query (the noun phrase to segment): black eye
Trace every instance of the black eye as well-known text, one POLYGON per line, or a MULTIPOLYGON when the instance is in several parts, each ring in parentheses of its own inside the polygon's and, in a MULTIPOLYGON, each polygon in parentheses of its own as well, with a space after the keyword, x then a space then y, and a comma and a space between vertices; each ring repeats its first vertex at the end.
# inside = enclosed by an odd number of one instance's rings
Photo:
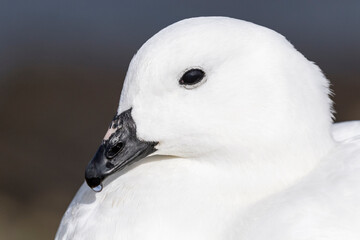
POLYGON ((183 74, 183 75, 179 81, 179 84, 182 85, 194 85, 198 83, 204 78, 205 74, 205 73, 203 70, 199 69, 191 69, 187 71, 183 74))

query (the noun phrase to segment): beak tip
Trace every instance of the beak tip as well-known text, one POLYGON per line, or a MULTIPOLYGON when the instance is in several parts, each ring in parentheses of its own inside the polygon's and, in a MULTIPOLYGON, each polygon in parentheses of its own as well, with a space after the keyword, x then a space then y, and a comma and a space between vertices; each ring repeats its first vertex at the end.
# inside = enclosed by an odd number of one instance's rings
POLYGON ((94 190, 94 191, 99 192, 102 190, 102 182, 103 178, 99 177, 89 177, 91 178, 86 177, 86 181, 89 187, 94 190))

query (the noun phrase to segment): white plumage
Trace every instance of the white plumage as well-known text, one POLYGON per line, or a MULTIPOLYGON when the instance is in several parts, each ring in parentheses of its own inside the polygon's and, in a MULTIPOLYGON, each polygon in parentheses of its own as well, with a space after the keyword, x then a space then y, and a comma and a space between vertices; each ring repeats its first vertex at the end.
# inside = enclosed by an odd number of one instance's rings
POLYGON ((84 183, 63 217, 56 239, 268 239, 276 240, 335 239, 360 239, 360 122, 333 124, 328 82, 316 65, 310 62, 302 55, 282 36, 271 30, 248 22, 222 17, 205 17, 184 20, 165 28, 145 43, 131 61, 121 96, 118 112, 122 112, 130 108, 137 128, 137 135, 140 139, 159 142, 156 153, 105 179, 103 192, 95 193, 84 183), (179 80, 184 72, 192 68, 201 68, 206 74, 202 83, 192 88, 185 88, 179 85, 179 80))

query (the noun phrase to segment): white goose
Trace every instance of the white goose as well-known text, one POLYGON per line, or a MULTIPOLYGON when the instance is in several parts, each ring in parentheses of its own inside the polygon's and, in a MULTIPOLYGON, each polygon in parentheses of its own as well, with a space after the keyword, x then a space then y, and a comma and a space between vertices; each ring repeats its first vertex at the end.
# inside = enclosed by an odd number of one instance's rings
POLYGON ((98 151, 86 169, 86 183, 81 187, 65 214, 56 235, 56 239, 120 239, 124 240, 143 239, 226 239, 300 239, 360 239, 360 137, 360 122, 332 124, 332 103, 329 97, 329 83, 318 67, 303 56, 281 35, 269 29, 244 21, 222 17, 203 17, 184 20, 165 28, 145 43, 131 61, 121 96, 118 112, 98 151))

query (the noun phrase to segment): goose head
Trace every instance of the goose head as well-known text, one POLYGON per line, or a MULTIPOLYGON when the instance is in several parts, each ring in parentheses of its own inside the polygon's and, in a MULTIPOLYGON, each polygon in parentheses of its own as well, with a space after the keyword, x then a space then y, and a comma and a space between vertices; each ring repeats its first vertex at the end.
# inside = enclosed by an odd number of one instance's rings
POLYGON ((253 161, 264 161, 281 156, 285 148, 289 156, 299 157, 306 152, 301 164, 305 168, 311 165, 312 159, 327 152, 332 141, 330 131, 332 120, 332 104, 329 98, 329 83, 317 66, 309 61, 290 44, 283 36, 269 29, 249 22, 223 17, 201 17, 180 21, 162 30, 147 41, 139 50, 130 63, 122 91, 118 110, 99 149, 86 169, 86 180, 89 186, 94 188, 100 185, 104 178, 149 155, 169 155, 180 158, 203 159, 212 159, 217 163, 230 158, 232 162, 253 161))

